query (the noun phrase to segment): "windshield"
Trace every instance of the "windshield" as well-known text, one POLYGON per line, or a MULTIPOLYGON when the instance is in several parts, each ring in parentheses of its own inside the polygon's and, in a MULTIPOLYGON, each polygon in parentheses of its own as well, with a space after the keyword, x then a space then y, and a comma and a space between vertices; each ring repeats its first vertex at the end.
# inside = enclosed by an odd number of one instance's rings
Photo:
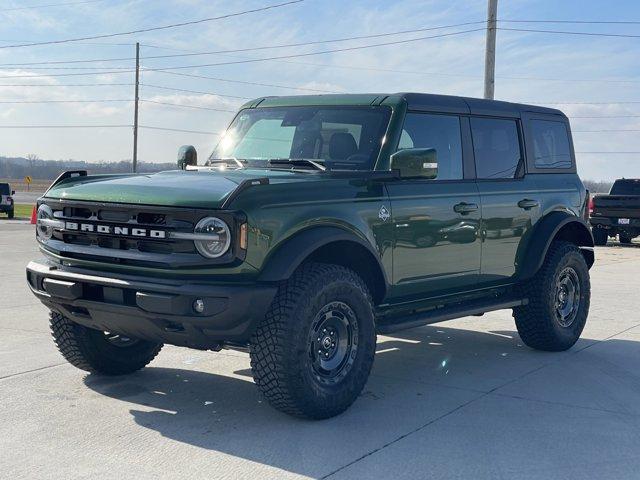
POLYGON ((232 157, 241 160, 310 159, 324 164, 330 169, 371 170, 380 149, 390 116, 390 109, 386 107, 285 107, 246 109, 241 111, 234 120, 212 153, 210 161, 232 157))
POLYGON ((640 180, 617 180, 614 184, 609 194, 616 195, 640 195, 640 180))

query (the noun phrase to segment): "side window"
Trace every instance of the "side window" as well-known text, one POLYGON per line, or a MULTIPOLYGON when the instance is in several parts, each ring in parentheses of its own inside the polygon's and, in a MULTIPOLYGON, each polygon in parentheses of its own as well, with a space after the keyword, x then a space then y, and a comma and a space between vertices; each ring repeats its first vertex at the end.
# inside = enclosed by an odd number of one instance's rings
POLYGON ((471 126, 477 175, 477 179, 490 179, 511 178, 515 177, 522 157, 521 152, 517 125, 516 121, 510 120, 483 118, 471 118, 471 126))
POLYGON ((534 162, 535 167, 540 168, 552 168, 556 169, 571 168, 572 162, 568 132, 564 123, 555 121, 533 120, 530 122, 533 142, 534 162))
POLYGON ((458 116, 414 113, 407 113, 398 147, 398 150, 409 148, 432 148, 436 150, 438 165, 438 175, 436 180, 454 180, 463 178, 463 171, 460 120, 458 116))

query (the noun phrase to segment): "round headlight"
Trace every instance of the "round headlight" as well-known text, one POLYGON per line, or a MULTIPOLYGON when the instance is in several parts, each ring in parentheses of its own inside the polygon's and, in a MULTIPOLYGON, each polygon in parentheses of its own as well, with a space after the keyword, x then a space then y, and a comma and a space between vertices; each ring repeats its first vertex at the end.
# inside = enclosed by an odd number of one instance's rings
POLYGON ((212 240, 195 240, 194 244, 201 255, 208 258, 218 258, 227 252, 231 244, 231 234, 228 225, 220 219, 215 217, 206 217, 198 222, 193 233, 203 235, 211 235, 212 240))
POLYGON ((38 208, 37 212, 36 229, 38 237, 43 240, 48 240, 52 237, 53 233, 53 227, 50 225, 46 225, 42 220, 53 220, 53 213, 51 209, 48 205, 43 204, 38 208))

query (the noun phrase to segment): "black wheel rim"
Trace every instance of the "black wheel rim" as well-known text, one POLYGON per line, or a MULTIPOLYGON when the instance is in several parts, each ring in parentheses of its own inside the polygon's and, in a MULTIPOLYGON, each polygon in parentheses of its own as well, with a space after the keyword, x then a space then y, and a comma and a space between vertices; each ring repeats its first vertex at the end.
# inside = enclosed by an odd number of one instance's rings
POLYGON ((555 298, 555 313, 556 319, 560 326, 566 328, 571 326, 575 320, 577 316, 580 304, 580 298, 581 291, 579 278, 577 272, 571 267, 565 267, 557 278, 555 298))
POLYGON ((348 305, 342 302, 332 302, 321 309, 314 319, 310 330, 308 342, 311 367, 315 377, 322 383, 333 384, 340 382, 350 371, 356 356, 358 344, 358 327, 356 315, 348 305))
POLYGON ((132 346, 138 343, 138 340, 136 339, 115 333, 109 332, 103 332, 105 338, 108 343, 117 347, 123 348, 132 346))

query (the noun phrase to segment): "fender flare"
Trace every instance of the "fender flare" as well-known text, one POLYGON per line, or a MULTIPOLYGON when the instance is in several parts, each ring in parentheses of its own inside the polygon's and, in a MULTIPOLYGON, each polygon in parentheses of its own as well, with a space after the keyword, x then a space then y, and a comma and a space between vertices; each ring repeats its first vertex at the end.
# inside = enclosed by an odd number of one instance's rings
POLYGON ((370 243, 356 234, 342 228, 331 226, 317 226, 308 228, 295 234, 291 237, 277 245, 274 252, 265 261, 265 265, 259 277, 259 281, 266 282, 276 282, 288 279, 301 264, 314 252, 320 248, 331 243, 342 241, 353 242, 365 248, 375 260, 387 286, 389 285, 386 274, 378 254, 370 243))
POLYGON ((566 232, 577 245, 582 248, 582 252, 589 268, 594 264, 594 255, 592 250, 594 243, 590 229, 583 219, 567 212, 557 211, 548 214, 536 223, 532 230, 528 241, 520 243, 522 250, 518 252, 518 259, 521 259, 519 275, 521 279, 532 278, 541 267, 551 244, 561 233, 566 232))

